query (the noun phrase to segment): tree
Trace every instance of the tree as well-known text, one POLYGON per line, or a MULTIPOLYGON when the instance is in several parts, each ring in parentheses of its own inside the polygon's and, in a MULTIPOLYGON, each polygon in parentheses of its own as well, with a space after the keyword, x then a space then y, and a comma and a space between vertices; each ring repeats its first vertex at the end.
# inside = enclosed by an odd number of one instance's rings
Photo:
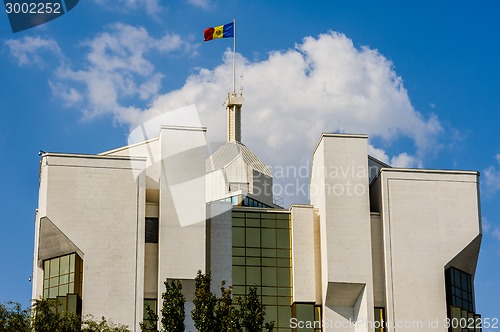
MULTIPOLYGON (((259 298, 257 294, 257 288, 258 287, 254 286, 250 288, 249 292, 244 299, 238 298, 238 303, 240 307, 240 314, 241 324, 244 329, 248 332, 258 332, 262 331, 262 327, 265 319, 265 306, 261 303, 259 298)), ((265 328, 269 331, 273 331, 274 322, 266 323, 265 328)))
POLYGON ((198 331, 203 332, 210 332, 219 330, 220 327, 216 326, 215 314, 215 310, 217 302, 217 297, 210 291, 211 279, 210 271, 203 275, 201 271, 198 271, 195 281, 195 297, 193 301, 194 307, 191 313, 194 324, 198 331))
POLYGON ((64 311, 58 312, 59 301, 54 299, 40 299, 33 301, 31 308, 23 309, 19 303, 9 302, 6 304, 0 304, 0 331, 3 332, 129 332, 127 326, 113 323, 102 317, 101 321, 94 320, 92 316, 88 316, 83 319, 78 315, 64 311))
POLYGON ((220 326, 221 331, 233 332, 237 332, 241 331, 241 326, 239 317, 241 312, 233 306, 232 293, 231 287, 225 288, 225 281, 222 281, 220 289, 221 293, 221 297, 217 300, 217 304, 215 310, 215 314, 216 326, 220 326))
MULTIPOLYGON (((265 308, 260 301, 256 286, 251 287, 244 299, 238 297, 236 301, 238 305, 234 305, 232 297, 232 291, 231 287, 226 288, 223 281, 221 285, 221 297, 217 298, 210 290, 211 280, 211 275, 209 271, 205 276, 199 270, 195 282, 195 298, 193 302, 195 306, 192 312, 192 316, 197 330, 201 332, 210 331, 239 332, 261 332, 266 314, 265 308)), ((267 331, 273 331, 274 322, 264 324, 267 331)))
POLYGON ((40 299, 33 302, 31 310, 32 317, 31 318, 31 328, 33 332, 66 332, 81 331, 81 318, 74 314, 65 311, 60 313, 56 312, 59 305, 59 300, 49 299, 40 299))
POLYGON ((101 317, 101 321, 96 321, 92 315, 88 315, 84 320, 81 327, 81 332, 130 332, 127 326, 119 324, 116 324, 108 320, 104 317, 101 317))
POLYGON ((183 332, 185 328, 184 319, 185 321, 185 298, 182 292, 182 283, 178 280, 173 280, 169 283, 167 279, 164 283, 165 287, 165 291, 162 295, 163 304, 162 307, 162 319, 161 319, 163 330, 166 332, 183 332))
POLYGON ((154 311, 148 304, 146 307, 146 312, 147 316, 144 321, 140 323, 140 327, 142 332, 157 332, 158 316, 154 311))
POLYGON ((29 309, 22 309, 21 304, 14 302, 8 302, 5 304, 0 304, 0 331, 5 332, 11 332, 28 331, 30 327, 30 314, 29 309))

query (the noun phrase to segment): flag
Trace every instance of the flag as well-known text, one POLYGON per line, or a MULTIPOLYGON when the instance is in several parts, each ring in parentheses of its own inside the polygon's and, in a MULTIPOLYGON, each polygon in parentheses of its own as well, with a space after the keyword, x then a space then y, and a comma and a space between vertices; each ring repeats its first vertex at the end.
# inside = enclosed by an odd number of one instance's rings
POLYGON ((219 26, 214 27, 210 27, 204 30, 204 41, 209 41, 216 38, 225 38, 234 37, 234 22, 233 22, 219 26))

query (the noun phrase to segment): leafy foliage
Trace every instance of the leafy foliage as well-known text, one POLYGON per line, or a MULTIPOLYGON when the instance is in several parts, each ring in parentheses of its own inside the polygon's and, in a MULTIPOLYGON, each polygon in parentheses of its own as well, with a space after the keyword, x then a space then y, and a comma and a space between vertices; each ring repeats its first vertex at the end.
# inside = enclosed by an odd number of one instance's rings
POLYGON ((22 309, 22 306, 18 303, 12 302, 8 302, 5 304, 0 304, 0 331, 11 332, 27 331, 30 327, 30 314, 29 309, 22 309))
POLYGON ((195 297, 193 301, 194 307, 191 313, 194 324, 198 331, 203 332, 209 332, 216 331, 219 329, 216 324, 215 314, 215 310, 217 303, 217 297, 210 291, 211 279, 210 271, 203 275, 201 271, 198 271, 195 281, 195 297))
POLYGON ((64 311, 60 312, 57 311, 59 304, 58 300, 46 299, 40 299, 34 301, 30 309, 23 309, 19 303, 8 302, 7 304, 0 304, 0 331, 4 332, 129 332, 127 326, 115 324, 102 317, 100 321, 96 321, 91 315, 83 319, 78 315, 64 311))
POLYGON ((161 313, 162 311, 162 319, 161 319, 163 330, 166 332, 183 332, 185 328, 184 319, 185 321, 185 310, 184 306, 185 302, 185 298, 182 292, 182 283, 178 280, 174 280, 169 283, 168 280, 164 282, 165 287, 165 291, 162 295, 163 303, 161 313))
POLYGON ((37 332, 53 331, 54 332, 66 332, 81 331, 81 318, 74 314, 66 312, 58 313, 57 308, 59 304, 58 300, 48 299, 42 299, 38 300, 35 300, 32 306, 32 316, 31 325, 32 331, 37 332))
MULTIPOLYGON (((265 319, 265 306, 261 302, 257 294, 257 287, 253 285, 250 289, 248 293, 244 299, 239 298, 237 299, 240 309, 240 313, 239 318, 241 321, 241 326, 248 332, 258 332, 262 331, 262 327, 265 319)), ((269 323, 265 323, 265 327, 267 331, 272 331, 274 326, 274 322, 269 323)))
POLYGON ((215 311, 216 326, 220 326, 222 331, 234 332, 241 331, 241 326, 239 318, 240 311, 233 306, 232 293, 231 287, 225 288, 225 282, 223 281, 220 288, 221 293, 221 297, 217 299, 217 303, 215 311))
POLYGON ((92 315, 88 315, 84 320, 82 324, 81 331, 84 332, 130 332, 127 326, 119 324, 116 324, 112 322, 107 320, 105 317, 101 317, 101 321, 96 321, 92 315))
POLYGON ((145 317, 145 321, 140 323, 140 327, 142 332, 157 332, 158 316, 152 308, 148 305, 147 304, 146 311, 147 317, 145 317))
MULTIPOLYGON (((244 299, 237 297, 237 307, 233 303, 231 287, 226 288, 223 281, 221 285, 221 297, 217 298, 210 290, 211 282, 211 276, 210 271, 205 275, 198 271, 195 281, 195 291, 194 308, 192 312, 193 321, 198 331, 203 332, 207 331, 248 332, 261 332, 265 317, 265 308, 260 301, 256 286, 250 288, 249 292, 244 299)), ((264 324, 267 331, 273 331, 274 326, 274 322, 264 324)))

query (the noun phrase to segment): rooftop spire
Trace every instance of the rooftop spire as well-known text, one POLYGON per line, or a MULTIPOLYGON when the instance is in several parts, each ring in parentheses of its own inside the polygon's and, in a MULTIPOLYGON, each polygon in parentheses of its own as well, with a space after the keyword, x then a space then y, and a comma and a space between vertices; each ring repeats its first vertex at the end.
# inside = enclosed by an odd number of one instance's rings
POLYGON ((236 91, 228 94, 226 101, 226 107, 228 115, 227 118, 227 142, 241 142, 241 111, 243 100, 242 93, 237 94, 236 91))

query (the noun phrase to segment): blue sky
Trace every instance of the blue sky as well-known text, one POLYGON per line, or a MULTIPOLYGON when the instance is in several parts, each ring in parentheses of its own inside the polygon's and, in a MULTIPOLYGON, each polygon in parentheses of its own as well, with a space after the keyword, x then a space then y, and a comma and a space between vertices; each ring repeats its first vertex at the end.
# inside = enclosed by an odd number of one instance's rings
POLYGON ((1 214, 0 251, 0 302, 11 300, 27 303, 29 299, 34 230, 34 213, 37 206, 39 150, 86 153, 97 153, 126 144, 130 128, 160 111, 195 103, 213 141, 224 140, 225 115, 222 103, 231 86, 230 39, 203 43, 203 28, 237 20, 238 77, 237 87, 243 86, 245 101, 243 117, 243 141, 272 166, 307 164, 321 132, 347 131, 370 134, 370 154, 396 166, 475 170, 481 171, 481 199, 484 235, 476 277, 476 310, 485 317, 500 317, 500 203, 500 43, 500 3, 493 1, 354 1, 234 1, 85 0, 64 16, 36 28, 12 34, 6 14, 0 14, 0 67, 2 86, 0 93, 0 169, 4 181, 0 189, 1 214))

